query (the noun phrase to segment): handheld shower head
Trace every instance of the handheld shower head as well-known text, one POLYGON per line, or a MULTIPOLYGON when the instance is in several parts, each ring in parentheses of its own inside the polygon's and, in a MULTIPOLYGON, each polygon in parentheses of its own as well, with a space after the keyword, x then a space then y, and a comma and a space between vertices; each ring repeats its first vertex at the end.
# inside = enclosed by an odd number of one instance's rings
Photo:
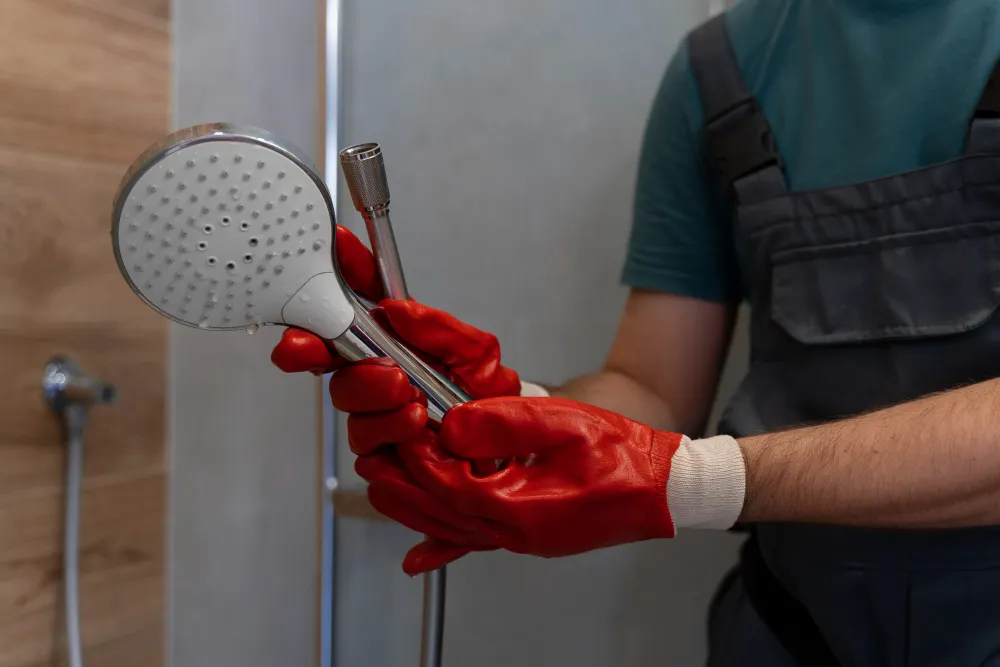
POLYGON ((118 267, 131 288, 148 306, 177 323, 209 330, 233 330, 264 325, 284 325, 306 329, 331 342, 343 356, 353 360, 376 356, 391 356, 428 397, 430 414, 438 421, 449 408, 469 398, 458 387, 429 367, 379 326, 341 276, 335 261, 335 216, 332 198, 317 170, 299 150, 261 129, 223 124, 193 126, 171 134, 147 149, 126 172, 113 206, 112 239, 118 267))

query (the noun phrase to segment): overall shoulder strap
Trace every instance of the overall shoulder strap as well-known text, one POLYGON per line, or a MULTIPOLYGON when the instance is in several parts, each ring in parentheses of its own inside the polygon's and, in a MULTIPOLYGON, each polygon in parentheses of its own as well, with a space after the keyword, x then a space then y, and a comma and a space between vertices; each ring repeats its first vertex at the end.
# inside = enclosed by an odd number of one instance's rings
POLYGON ((786 194, 784 163, 777 149, 773 132, 759 105, 747 88, 733 50, 726 26, 724 14, 718 14, 694 30, 687 38, 692 70, 697 82, 705 114, 704 127, 708 150, 725 188, 735 193, 738 203, 751 203, 786 194))
POLYGON ((1000 61, 994 67, 985 86, 984 90, 971 119, 967 141, 966 154, 1000 153, 1000 61))

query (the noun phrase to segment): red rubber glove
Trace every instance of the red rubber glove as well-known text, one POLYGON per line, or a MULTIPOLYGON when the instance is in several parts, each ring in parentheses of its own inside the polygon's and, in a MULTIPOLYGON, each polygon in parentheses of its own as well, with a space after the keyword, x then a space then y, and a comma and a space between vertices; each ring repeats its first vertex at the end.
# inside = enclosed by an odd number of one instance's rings
MULTIPOLYGON (((380 512, 412 528, 453 545, 478 550, 497 546, 513 552, 547 557, 565 556, 625 543, 675 536, 674 524, 667 504, 667 486, 672 458, 685 436, 659 431, 616 414, 575 401, 557 398, 504 397, 475 401, 452 409, 445 417, 438 435, 429 431, 421 438, 359 458, 355 468, 370 484, 370 496, 380 512), (502 470, 486 476, 476 475, 468 460, 493 458, 514 459, 502 470)), ((412 575, 437 567, 449 556, 432 542, 411 549, 404 562, 404 570, 412 575)))
MULTIPOLYGON (((422 436, 427 427, 426 398, 410 384, 404 372, 390 359, 371 359, 351 364, 338 355, 329 344, 312 334, 298 329, 287 329, 271 355, 272 363, 285 372, 334 373, 330 382, 330 396, 335 408, 348 414, 347 424, 349 444, 356 454, 367 454, 384 445, 402 442, 422 436)), ((374 314, 382 324, 394 330, 397 336, 475 398, 520 394, 520 379, 514 371, 501 365, 499 344, 494 336, 463 323, 448 314, 411 301, 382 300, 374 314)), ((338 263, 346 281, 356 292, 372 300, 381 300, 383 295, 372 253, 348 229, 338 226, 336 242, 338 263)), ((427 562, 447 563, 468 553, 469 549, 430 539, 425 544, 427 562)), ((377 510, 382 506, 379 487, 367 493, 377 510)), ((406 484, 416 485, 409 477, 406 484)))

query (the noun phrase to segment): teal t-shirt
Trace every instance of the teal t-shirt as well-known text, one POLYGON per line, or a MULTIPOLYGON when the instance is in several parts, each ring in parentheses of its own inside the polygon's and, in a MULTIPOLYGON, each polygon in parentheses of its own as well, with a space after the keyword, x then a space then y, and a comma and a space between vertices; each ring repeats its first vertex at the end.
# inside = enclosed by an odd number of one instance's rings
MULTIPOLYGON (((756 96, 774 132, 792 192, 860 182, 907 171, 953 158, 962 153, 970 117, 1000 53, 1000 3, 996 0, 742 0, 727 11, 726 20, 733 47, 748 88, 756 96)), ((729 214, 722 199, 720 187, 708 175, 702 129, 703 112, 685 41, 672 57, 654 100, 643 141, 634 204, 634 218, 622 280, 629 286, 715 301, 738 302, 746 296, 747 286, 741 284, 729 214)))

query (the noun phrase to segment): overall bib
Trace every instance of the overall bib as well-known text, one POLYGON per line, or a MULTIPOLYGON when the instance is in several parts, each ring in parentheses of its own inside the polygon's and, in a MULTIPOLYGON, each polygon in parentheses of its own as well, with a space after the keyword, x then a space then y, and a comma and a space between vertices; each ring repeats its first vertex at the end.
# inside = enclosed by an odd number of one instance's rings
MULTIPOLYGON (((750 371, 724 413, 720 431, 738 437, 842 418, 1000 376, 1000 201, 1000 69, 995 70, 971 121, 965 153, 955 160, 869 182, 800 193, 788 192, 781 159, 768 123, 744 83, 727 34, 722 14, 697 28, 689 37, 691 60, 705 110, 704 130, 709 154, 730 198, 738 258, 752 294, 750 371)), ((710 614, 711 667, 1000 667, 1000 528, 945 530, 876 530, 796 524, 760 524, 750 529, 738 569, 723 582, 710 614)))

